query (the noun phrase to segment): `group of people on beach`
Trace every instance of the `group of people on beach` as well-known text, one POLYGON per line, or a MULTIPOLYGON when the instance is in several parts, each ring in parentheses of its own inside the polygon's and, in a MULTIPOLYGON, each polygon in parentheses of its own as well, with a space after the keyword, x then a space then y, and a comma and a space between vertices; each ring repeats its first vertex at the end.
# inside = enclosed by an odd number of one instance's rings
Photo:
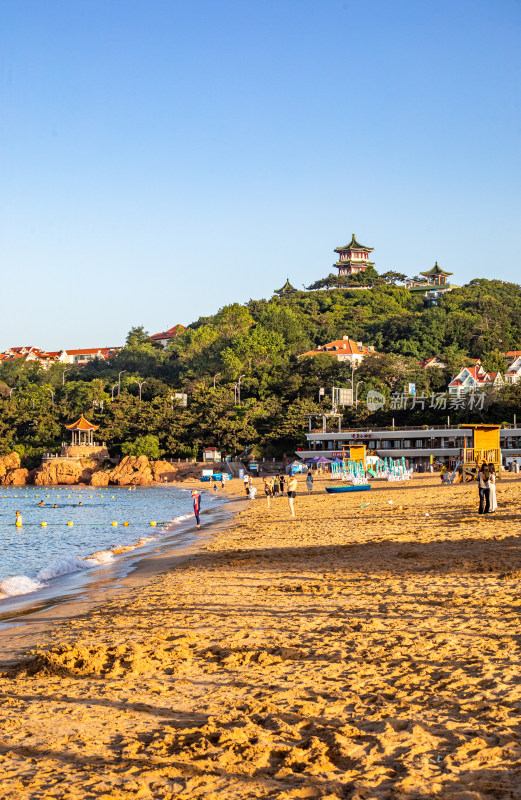
POLYGON ((287 477, 282 474, 264 478, 264 490, 267 500, 267 506, 270 507, 270 502, 271 498, 276 498, 284 495, 284 488, 286 488, 291 517, 295 517, 294 506, 294 500, 296 496, 297 484, 297 479, 295 475, 291 474, 287 477))
POLYGON ((479 470, 478 475, 479 501, 479 514, 494 513, 497 509, 496 486, 496 478, 495 467, 493 463, 488 464, 484 462, 479 470))

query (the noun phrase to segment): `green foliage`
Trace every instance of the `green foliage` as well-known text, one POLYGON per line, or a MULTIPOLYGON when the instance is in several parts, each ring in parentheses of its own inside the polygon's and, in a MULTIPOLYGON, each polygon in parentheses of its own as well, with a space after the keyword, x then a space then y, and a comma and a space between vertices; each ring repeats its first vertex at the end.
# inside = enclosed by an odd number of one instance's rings
POLYGON ((159 438, 154 435, 146 435, 144 436, 138 437, 132 442, 126 442, 122 445, 121 450, 123 455, 139 456, 143 455, 150 459, 157 460, 165 453, 160 447, 159 438))
MULTIPOLYGON (((506 366, 502 351, 521 348, 521 286, 494 280, 476 280, 443 296, 437 307, 426 307, 422 300, 398 285, 404 274, 391 271, 375 277, 368 270, 352 280, 324 279, 318 291, 303 291, 223 307, 214 315, 199 319, 171 341, 166 350, 156 347, 142 327, 132 328, 121 351, 108 360, 96 360, 80 368, 55 364, 46 372, 35 362, 13 361, 0 364, 0 454, 18 448, 27 464, 34 464, 44 451, 58 452, 66 433, 64 427, 83 413, 99 427, 96 438, 106 442, 112 455, 128 453, 161 453, 180 458, 200 456, 203 446, 214 445, 233 457, 247 447, 271 456, 289 455, 305 441, 306 414, 331 409, 331 386, 351 386, 351 368, 328 352, 312 358, 301 355, 319 345, 346 336, 376 348, 355 373, 355 383, 359 383, 359 407, 344 409, 344 424, 384 425, 394 416, 397 424, 440 422, 446 416, 443 411, 369 413, 363 399, 372 387, 388 395, 414 382, 419 393, 443 393, 453 375, 472 358, 482 358, 486 370, 505 372, 506 366), (422 370, 418 362, 437 354, 448 367, 422 370), (177 390, 189 395, 187 408, 172 399, 177 390), (121 395, 110 399, 121 372, 121 395), (235 387, 241 377, 241 405, 237 404, 235 387), (358 288, 370 278, 374 286, 370 290, 358 288), (137 380, 143 381, 141 403, 137 380), (319 404, 319 388, 327 390, 319 404)), ((510 419, 521 404, 521 387, 509 385, 491 396, 486 418, 510 419)))

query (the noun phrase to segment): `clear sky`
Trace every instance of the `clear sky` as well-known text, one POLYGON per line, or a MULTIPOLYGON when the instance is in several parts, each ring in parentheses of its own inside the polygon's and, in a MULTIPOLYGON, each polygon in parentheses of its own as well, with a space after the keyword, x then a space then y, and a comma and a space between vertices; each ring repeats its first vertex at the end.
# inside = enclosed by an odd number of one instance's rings
POLYGON ((151 333, 210 314, 227 303, 269 296, 289 278, 298 288, 330 273, 335 249, 355 235, 372 248, 377 270, 395 269, 412 275, 439 262, 461 284, 475 277, 494 277, 520 282, 521 3, 514 0, 125 0, 2 0, 0 7, 1 74, 0 155, 0 348, 32 344, 49 349, 121 345, 130 326, 143 324, 151 333))

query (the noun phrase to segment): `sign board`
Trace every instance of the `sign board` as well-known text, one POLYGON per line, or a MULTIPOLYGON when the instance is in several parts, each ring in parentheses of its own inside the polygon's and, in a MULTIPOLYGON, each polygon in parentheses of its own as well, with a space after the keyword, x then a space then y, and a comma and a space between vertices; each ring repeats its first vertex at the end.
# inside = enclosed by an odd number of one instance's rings
POLYGON ((337 387, 333 387, 332 392, 332 398, 334 406, 349 406, 353 405, 353 390, 350 388, 337 387))
POLYGON ((368 432, 360 433, 351 433, 349 434, 349 438, 356 440, 365 439, 371 439, 373 436, 372 431, 368 432))
POLYGON ((176 392, 174 395, 175 399, 179 401, 181 406, 187 407, 187 395, 186 393, 176 392))
POLYGON ((409 383, 408 386, 408 394, 411 395, 415 395, 416 393, 416 387, 415 383, 409 383))
POLYGON ((213 470, 203 469, 202 471, 202 475, 205 476, 209 476, 211 477, 213 473, 213 470))

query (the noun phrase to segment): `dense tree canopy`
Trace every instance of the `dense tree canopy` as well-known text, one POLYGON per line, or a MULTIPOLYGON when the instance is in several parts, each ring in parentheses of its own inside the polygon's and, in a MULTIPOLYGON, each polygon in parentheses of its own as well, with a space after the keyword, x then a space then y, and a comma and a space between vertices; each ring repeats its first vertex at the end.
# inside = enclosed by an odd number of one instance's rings
MULTIPOLYGON (((475 280, 442 296, 437 306, 427 307, 422 300, 395 283, 404 276, 393 272, 371 278, 373 288, 342 287, 293 292, 265 300, 251 300, 244 305, 236 303, 221 308, 213 317, 200 318, 162 349, 141 326, 131 328, 124 347, 109 360, 97 359, 82 367, 55 364, 46 371, 35 362, 12 361, 0 365, 0 451, 6 452, 16 447, 29 463, 37 461, 45 450, 57 452, 65 435, 64 426, 83 412, 99 426, 99 439, 106 441, 112 454, 155 452, 175 457, 196 457, 204 446, 217 445, 232 456, 247 447, 271 457, 291 453, 303 440, 307 414, 331 407, 331 386, 350 386, 352 369, 327 352, 315 357, 299 357, 320 344, 346 336, 374 347, 376 354, 367 358, 355 374, 360 404, 344 411, 345 424, 388 424, 394 416, 397 425, 420 420, 419 412, 384 409, 370 416, 363 400, 371 387, 390 395, 413 381, 420 393, 445 393, 448 381, 468 358, 482 358, 487 370, 505 372, 504 351, 521 348, 521 286, 496 280, 475 280), (420 369, 419 362, 435 354, 443 355, 447 368, 420 369), (186 407, 174 396, 178 391, 189 395, 186 407)), ((513 386, 488 394, 486 407, 475 414, 502 421, 519 408, 521 388, 513 386)), ((442 421, 445 411, 440 407, 422 411, 422 422, 442 421)), ((464 412, 451 411, 454 420, 464 412)))

